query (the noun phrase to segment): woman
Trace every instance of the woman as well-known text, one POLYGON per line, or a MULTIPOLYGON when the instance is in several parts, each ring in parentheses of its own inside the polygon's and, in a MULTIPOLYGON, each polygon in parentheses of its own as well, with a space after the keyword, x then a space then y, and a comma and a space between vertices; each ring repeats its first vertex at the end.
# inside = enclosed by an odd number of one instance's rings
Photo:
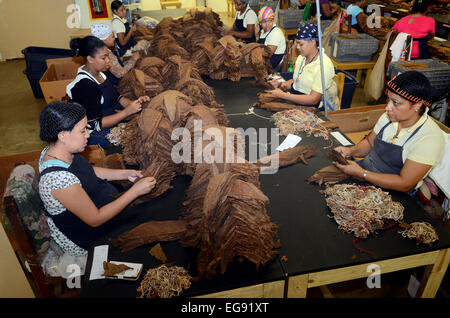
POLYGON ((130 70, 134 67, 137 61, 140 57, 140 52, 135 52, 125 64, 120 57, 117 45, 115 41, 114 34, 110 26, 100 23, 91 25, 91 31, 92 35, 98 38, 104 42, 108 49, 109 56, 110 62, 110 67, 108 72, 106 72, 107 77, 111 80, 114 85, 117 86, 123 76, 130 70))
POLYGON ((42 110, 39 118, 40 128, 40 138, 50 144, 42 151, 39 163, 40 178, 39 183, 39 192, 45 208, 52 238, 63 251, 75 256, 87 255, 87 251, 92 244, 111 229, 113 223, 109 222, 139 196, 151 192, 156 182, 153 177, 143 177, 140 171, 134 170, 123 170, 94 167, 80 154, 86 147, 88 138, 86 110, 80 105, 75 103, 53 102, 48 105, 42 110), (128 180, 132 182, 136 181, 132 187, 118 198, 114 199, 111 195, 117 193, 116 188, 105 180, 128 180))
MULTIPOLYGON (((270 83, 276 88, 273 90, 268 90, 275 96, 290 101, 297 104, 318 107, 320 106, 323 94, 321 68, 318 44, 318 30, 315 24, 309 23, 299 29, 296 36, 296 44, 300 54, 295 63, 293 78, 281 83, 275 79, 270 83), (289 90, 287 93, 282 90, 289 90)), ((336 99, 337 91, 333 78, 335 73, 333 64, 331 60, 323 51, 323 59, 325 83, 327 95, 327 104, 331 109, 335 109, 339 106, 336 99)))
POLYGON ((347 15, 351 15, 352 16, 351 21, 351 27, 358 31, 358 33, 364 33, 363 29, 365 28, 365 24, 367 19, 362 8, 366 7, 367 5, 367 0, 360 0, 354 4, 350 4, 347 8, 346 11, 347 15))
POLYGON ((235 4, 236 14, 235 22, 230 30, 226 30, 221 33, 224 35, 231 35, 237 38, 244 40, 245 43, 256 42, 255 31, 255 27, 257 22, 257 18, 256 13, 252 10, 248 4, 249 0, 235 0, 235 4))
POLYGON ((429 4, 426 0, 417 0, 414 4, 409 15, 404 17, 397 21, 392 29, 399 33, 406 33, 411 35, 413 42, 411 52, 411 59, 428 59, 429 55, 427 41, 434 38, 435 30, 435 20, 431 17, 425 16, 425 12, 429 4))
POLYGON ((431 86, 428 80, 422 73, 415 71, 408 71, 397 76, 387 83, 388 104, 386 106, 386 112, 379 119, 370 135, 365 139, 353 147, 338 147, 334 149, 339 152, 345 157, 365 157, 357 162, 349 160, 349 165, 334 164, 346 174, 363 179, 377 186, 398 191, 407 192, 412 195, 421 184, 423 179, 429 172, 431 168, 438 164, 442 157, 445 141, 442 133, 437 125, 427 114, 428 110, 431 105, 431 86))
POLYGON ((286 53, 286 40, 283 33, 274 23, 274 11, 269 7, 262 7, 259 12, 258 19, 262 27, 260 36, 257 42, 264 44, 269 47, 270 51, 270 60, 272 67, 275 71, 279 71, 280 67, 279 66, 284 57, 286 53))
POLYGON ((70 44, 71 48, 79 53, 77 54, 85 58, 85 64, 78 69, 78 73, 75 79, 66 87, 66 91, 69 97, 75 102, 79 103, 86 109, 88 121, 88 130, 91 135, 89 139, 89 144, 92 145, 98 144, 106 149, 109 143, 106 137, 111 127, 126 119, 131 115, 138 112, 142 109, 142 103, 150 100, 149 96, 142 96, 133 101, 120 95, 116 89, 103 72, 107 71, 110 63, 108 50, 104 42, 93 36, 89 36, 82 39, 78 38, 72 40, 70 44))
MULTIPOLYGON (((338 5, 330 3, 330 1, 328 0, 319 0, 320 9, 321 15, 321 20, 332 20, 334 14, 340 11, 340 7, 338 5)), ((317 13, 313 14, 311 12, 311 16, 315 15, 317 13)), ((315 6, 315 4, 312 5, 315 6)))
POLYGON ((137 44, 135 39, 133 35, 137 28, 134 22, 131 27, 129 23, 126 18, 126 9, 122 2, 117 0, 113 0, 111 4, 111 9, 113 13, 112 26, 115 36, 116 40, 119 50, 119 57, 123 56, 127 50, 131 48, 137 44))

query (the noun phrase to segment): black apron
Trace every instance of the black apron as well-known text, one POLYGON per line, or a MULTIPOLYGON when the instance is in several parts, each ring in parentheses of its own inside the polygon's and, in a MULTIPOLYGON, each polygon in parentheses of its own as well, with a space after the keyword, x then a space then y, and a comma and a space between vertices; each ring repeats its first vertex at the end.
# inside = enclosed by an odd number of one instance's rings
POLYGON ((419 56, 414 58, 411 58, 411 60, 416 59, 427 59, 429 58, 429 54, 427 40, 428 42, 428 36, 424 36, 426 37, 418 38, 413 38, 413 42, 418 42, 419 50, 419 56))
MULTIPOLYGON (((68 168, 56 166, 46 168, 40 173, 40 177, 52 171, 68 171, 77 176, 81 183, 81 185, 98 209, 115 200, 112 195, 118 193, 117 189, 107 181, 97 177, 91 164, 80 154, 75 154, 72 164, 68 168)), ((111 224, 108 222, 98 227, 92 227, 84 222, 74 214, 67 210, 57 215, 51 215, 46 210, 46 215, 52 219, 56 226, 64 235, 81 248, 88 250, 93 243, 108 232, 111 228, 111 224)))
POLYGON ((363 169, 374 172, 379 173, 394 174, 399 175, 404 165, 402 153, 404 145, 414 136, 425 123, 426 121, 416 129, 408 138, 402 146, 389 143, 382 140, 383 134, 386 127, 393 123, 389 122, 380 130, 375 139, 373 147, 369 153, 364 159, 357 162, 363 169))
MULTIPOLYGON (((239 32, 243 32, 247 31, 247 28, 244 27, 244 21, 245 17, 249 10, 248 11, 247 10, 242 18, 243 19, 238 19, 236 15, 235 24, 236 30, 239 32)), ((256 38, 254 33, 251 38, 242 38, 246 44, 247 43, 256 42, 256 38)))
MULTIPOLYGON (((127 50, 131 48, 137 44, 135 39, 134 36, 131 36, 128 42, 123 46, 121 44, 117 37, 115 40, 118 48, 119 54, 120 57, 124 55, 125 54, 127 50)), ((127 35, 130 31, 130 26, 129 22, 123 23, 123 21, 122 20, 118 18, 114 18, 113 21, 116 20, 118 20, 124 24, 125 28, 125 32, 124 36, 128 36, 127 35)))
MULTIPOLYGON (((117 112, 114 110, 120 110, 124 107, 119 103, 119 99, 120 95, 115 87, 107 77, 104 82, 98 85, 101 92, 103 98, 102 109, 102 115, 107 116, 115 114, 117 112)), ((99 131, 92 131, 88 140, 88 145, 99 145, 106 150, 110 144, 106 137, 110 132, 110 128, 99 131)), ((78 73, 87 75, 90 79, 97 83, 93 76, 87 72, 81 71, 78 73)))
MULTIPOLYGON (((272 68, 275 69, 281 62, 286 52, 285 52, 281 54, 273 54, 270 60, 272 68)), ((261 44, 265 44, 265 41, 269 35, 272 31, 272 30, 276 28, 276 26, 274 26, 267 34, 265 38, 259 38, 257 42, 261 44)))

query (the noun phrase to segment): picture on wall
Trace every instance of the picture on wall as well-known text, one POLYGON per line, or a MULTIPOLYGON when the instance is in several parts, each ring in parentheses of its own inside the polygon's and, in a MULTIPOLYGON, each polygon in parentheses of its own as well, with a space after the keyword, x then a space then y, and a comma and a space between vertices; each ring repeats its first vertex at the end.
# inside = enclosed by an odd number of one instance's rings
POLYGON ((89 8, 91 20, 100 19, 108 19, 110 18, 109 14, 108 5, 106 0, 87 0, 89 8))

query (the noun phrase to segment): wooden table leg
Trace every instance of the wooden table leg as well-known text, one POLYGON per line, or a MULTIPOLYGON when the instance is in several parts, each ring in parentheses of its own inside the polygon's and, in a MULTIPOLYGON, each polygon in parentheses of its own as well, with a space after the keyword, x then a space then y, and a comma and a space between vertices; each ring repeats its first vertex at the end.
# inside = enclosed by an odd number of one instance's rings
POLYGON ((306 274, 305 275, 301 275, 292 277, 289 278, 288 283, 288 290, 287 297, 290 298, 306 298, 308 283, 309 276, 310 275, 306 274))
POLYGON ((366 85, 367 87, 368 80, 371 74, 372 70, 373 69, 368 69, 366 75, 364 83, 364 90, 366 90, 366 85))
POLYGON ((361 85, 361 79, 363 70, 362 69, 358 69, 356 75, 356 77, 358 81, 358 85, 361 85))
POLYGON ((438 255, 434 264, 427 266, 427 267, 416 295, 416 297, 425 298, 434 298, 440 286, 442 280, 446 272, 450 259, 450 249, 446 249, 440 251, 438 255))

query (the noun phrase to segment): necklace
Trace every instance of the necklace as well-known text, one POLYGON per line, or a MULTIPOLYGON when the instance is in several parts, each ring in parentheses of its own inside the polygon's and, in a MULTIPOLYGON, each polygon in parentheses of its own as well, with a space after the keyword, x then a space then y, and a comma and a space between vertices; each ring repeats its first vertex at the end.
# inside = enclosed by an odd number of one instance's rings
POLYGON ((305 58, 305 65, 310 64, 313 60, 314 62, 314 60, 318 54, 319 52, 319 50, 318 50, 311 60, 308 62, 307 63, 305 58))
POLYGON ((52 158, 63 162, 69 165, 70 165, 72 164, 68 162, 52 155, 48 153, 46 153, 46 155, 52 158))

